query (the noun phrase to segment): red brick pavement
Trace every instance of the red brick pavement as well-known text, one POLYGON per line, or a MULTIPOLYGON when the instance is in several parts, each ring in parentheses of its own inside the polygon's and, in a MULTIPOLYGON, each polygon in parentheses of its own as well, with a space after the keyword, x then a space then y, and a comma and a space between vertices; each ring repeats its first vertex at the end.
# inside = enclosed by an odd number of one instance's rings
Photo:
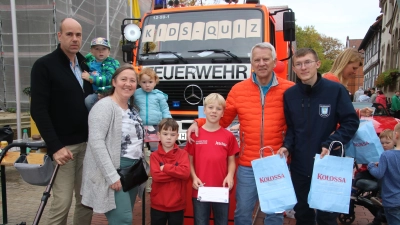
MULTIPOLYGON (((33 219, 37 211, 44 188, 41 186, 36 186, 28 184, 22 180, 17 170, 13 167, 7 167, 6 172, 7 183, 8 215, 8 224, 16 224, 24 221, 28 224, 32 224, 33 219)), ((360 206, 356 208, 356 219, 352 225, 367 225, 373 218, 369 211, 360 206)), ((142 225, 141 213, 142 201, 137 200, 134 210, 134 225, 142 225)), ((108 224, 104 214, 95 214, 92 221, 92 225, 104 225, 108 224)), ((150 198, 148 193, 146 196, 146 205, 145 203, 146 211, 146 225, 150 224, 149 207, 150 198)), ((52 202, 52 198, 50 198, 46 208, 45 208, 42 219, 41 224, 44 224, 45 219, 52 202)), ((255 225, 262 225, 264 216, 263 213, 259 213, 255 221, 255 225)), ((72 225, 74 202, 68 217, 68 225, 72 225)), ((291 225, 295 224, 295 219, 285 218, 284 224, 291 225)), ((0 223, 3 223, 3 216, 1 211, 0 214, 0 223)), ((3 203, 0 197, 0 206, 2 206, 4 202, 3 203)))
MULTIPOLYGON (((369 211, 363 207, 359 206, 355 209, 356 215, 355 221, 351 225, 366 225, 372 221, 373 217, 369 211)), ((135 204, 134 211, 134 220, 133 224, 138 225, 142 225, 142 201, 137 200, 135 204)), ((91 225, 104 225, 108 224, 108 223, 104 214, 94 214, 91 225)), ((145 224, 148 225, 150 224, 150 216, 149 212, 150 208, 150 198, 149 194, 146 194, 146 201, 145 208, 146 206, 145 224)), ((257 216, 254 225, 263 225, 264 214, 261 211, 257 216)), ((286 218, 284 220, 284 225, 296 225, 296 219, 286 218)))

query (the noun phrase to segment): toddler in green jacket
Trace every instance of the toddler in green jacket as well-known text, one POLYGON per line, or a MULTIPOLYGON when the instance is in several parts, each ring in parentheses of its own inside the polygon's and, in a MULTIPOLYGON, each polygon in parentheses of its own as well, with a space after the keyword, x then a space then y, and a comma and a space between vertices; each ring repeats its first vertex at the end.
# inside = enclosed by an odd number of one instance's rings
POLYGON ((96 38, 91 41, 91 48, 90 53, 86 55, 86 62, 89 68, 89 72, 85 71, 82 74, 82 78, 88 81, 93 84, 93 89, 95 93, 87 96, 85 100, 85 104, 88 110, 89 111, 98 100, 102 97, 102 93, 110 89, 111 85, 111 78, 115 71, 120 65, 118 61, 110 57, 109 56, 111 47, 109 41, 105 38, 100 37, 96 38))

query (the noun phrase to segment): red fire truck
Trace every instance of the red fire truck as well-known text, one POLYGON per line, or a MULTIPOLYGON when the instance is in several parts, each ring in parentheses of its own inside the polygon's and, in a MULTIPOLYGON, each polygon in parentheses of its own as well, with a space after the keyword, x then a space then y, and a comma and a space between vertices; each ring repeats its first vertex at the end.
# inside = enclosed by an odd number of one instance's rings
MULTIPOLYGON (((154 0, 152 10, 140 18, 125 18, 122 25, 124 61, 132 64, 138 72, 145 67, 150 67, 154 69, 160 78, 160 83, 155 87, 168 95, 168 102, 171 114, 180 124, 180 140, 186 139, 185 129, 191 124, 186 122, 198 117, 205 95, 216 92, 226 97, 232 86, 241 80, 249 78, 251 74, 250 56, 252 47, 256 44, 262 42, 269 42, 276 47, 278 62, 274 72, 280 77, 287 79, 291 72, 290 61, 292 54, 292 44, 295 40, 295 23, 294 12, 288 7, 277 7, 269 8, 255 0, 248 0, 243 4, 236 4, 228 0, 229 4, 190 6, 181 5, 178 1, 154 0)), ((185 224, 191 224, 193 215, 189 193, 188 198, 188 207, 185 214, 185 224)), ((229 217, 233 225, 233 214, 235 206, 235 198, 231 196, 229 217)), ((191 190, 191 182, 187 187, 191 190)))

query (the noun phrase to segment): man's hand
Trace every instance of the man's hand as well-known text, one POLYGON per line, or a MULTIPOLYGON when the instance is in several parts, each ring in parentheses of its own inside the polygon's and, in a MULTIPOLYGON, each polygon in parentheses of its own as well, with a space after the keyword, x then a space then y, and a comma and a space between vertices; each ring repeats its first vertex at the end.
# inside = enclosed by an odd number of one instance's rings
POLYGON ((90 81, 89 77, 90 79, 90 75, 87 71, 83 71, 82 74, 82 79, 87 80, 85 81, 90 81))
POLYGON ((234 184, 233 178, 234 177, 228 174, 224 180, 223 183, 223 187, 226 187, 226 185, 229 189, 230 190, 232 189, 234 184))
POLYGON ((195 122, 188 128, 187 133, 187 141, 188 139, 189 143, 193 143, 194 141, 191 137, 191 133, 193 133, 194 132, 196 137, 198 137, 198 126, 196 122, 195 122))
POLYGON ((325 155, 329 155, 330 152, 327 148, 323 147, 322 146, 322 151, 320 155, 321 160, 325 155))
POLYGON ((69 160, 73 160, 73 155, 71 151, 65 147, 63 147, 55 153, 53 154, 53 158, 55 162, 61 166, 66 164, 69 160))
POLYGON ((278 150, 277 154, 279 154, 281 158, 284 156, 287 158, 289 154, 289 152, 286 147, 282 147, 278 150))
POLYGON ((110 184, 110 188, 116 191, 120 191, 122 189, 122 185, 119 179, 118 181, 111 185, 110 184))

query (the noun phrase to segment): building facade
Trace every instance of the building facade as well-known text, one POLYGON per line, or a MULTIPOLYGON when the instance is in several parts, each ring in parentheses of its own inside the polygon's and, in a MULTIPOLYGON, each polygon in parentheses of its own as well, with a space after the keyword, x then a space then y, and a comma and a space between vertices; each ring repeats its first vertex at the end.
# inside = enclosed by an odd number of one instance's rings
MULTIPOLYGON (((379 63, 381 72, 382 72, 394 69, 399 71, 400 67, 400 35, 399 4, 400 1, 392 0, 379 0, 379 6, 383 15, 382 18, 381 45, 380 43, 380 59, 379 63)), ((399 84, 399 77, 394 83, 385 88, 385 92, 390 95, 394 93, 394 91, 400 89, 399 84)))
MULTIPOLYGON (((347 88, 354 96, 354 93, 358 90, 359 86, 363 86, 364 80, 364 78, 363 67, 360 67, 357 71, 355 76, 350 79, 349 80, 347 87, 347 88)), ((349 39, 349 37, 347 35, 345 48, 351 48, 358 49, 361 43, 362 43, 362 39, 349 39)), ((360 54, 362 54, 362 58, 363 56, 363 51, 361 51, 360 54)))
POLYGON ((381 72, 380 67, 380 49, 381 41, 382 19, 383 15, 379 15, 373 25, 371 25, 358 49, 360 51, 364 51, 364 64, 363 68, 364 72, 364 84, 362 85, 364 90, 371 87, 375 87, 375 82, 378 76, 381 72))

